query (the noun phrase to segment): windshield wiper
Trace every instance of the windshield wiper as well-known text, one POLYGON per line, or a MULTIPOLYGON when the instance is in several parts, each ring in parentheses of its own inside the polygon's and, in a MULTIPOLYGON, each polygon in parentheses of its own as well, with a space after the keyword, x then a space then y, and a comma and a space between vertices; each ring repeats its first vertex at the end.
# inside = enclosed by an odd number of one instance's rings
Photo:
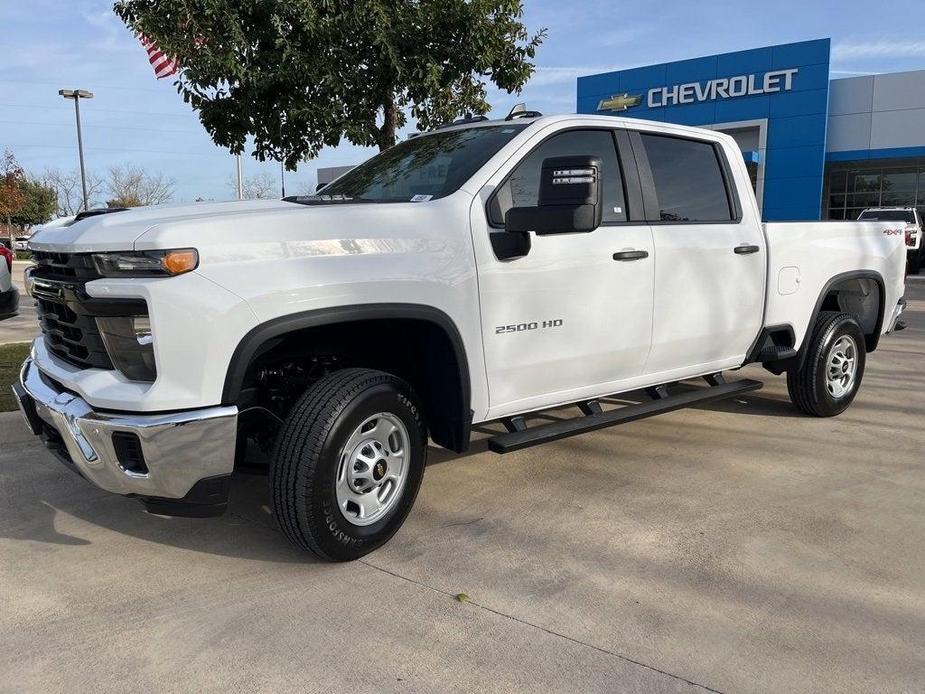
POLYGON ((351 203, 373 203, 377 201, 371 199, 360 197, 354 197, 343 195, 296 195, 282 198, 283 201, 306 205, 350 204, 351 203))

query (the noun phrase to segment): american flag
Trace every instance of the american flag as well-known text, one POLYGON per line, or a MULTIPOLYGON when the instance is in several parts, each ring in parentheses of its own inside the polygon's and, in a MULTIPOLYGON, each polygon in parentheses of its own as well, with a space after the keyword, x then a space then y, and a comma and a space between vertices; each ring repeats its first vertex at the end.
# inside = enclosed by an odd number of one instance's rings
POLYGON ((144 35, 139 35, 139 39, 147 52, 149 61, 155 73, 157 79, 168 77, 174 74, 178 71, 179 67, 175 60, 166 56, 154 42, 144 35))

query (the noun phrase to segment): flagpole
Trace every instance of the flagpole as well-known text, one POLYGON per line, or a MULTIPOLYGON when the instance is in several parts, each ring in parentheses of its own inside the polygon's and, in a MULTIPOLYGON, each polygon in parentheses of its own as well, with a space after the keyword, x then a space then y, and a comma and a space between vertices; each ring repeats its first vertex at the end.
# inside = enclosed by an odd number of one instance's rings
POLYGON ((244 200, 243 174, 243 162, 240 154, 235 154, 237 178, 236 181, 236 186, 237 200, 244 200))

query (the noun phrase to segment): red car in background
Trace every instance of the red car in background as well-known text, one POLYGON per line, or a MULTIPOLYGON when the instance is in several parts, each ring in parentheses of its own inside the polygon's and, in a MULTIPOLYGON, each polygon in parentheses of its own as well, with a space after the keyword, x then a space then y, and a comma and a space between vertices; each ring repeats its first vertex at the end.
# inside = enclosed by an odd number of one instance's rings
POLYGON ((13 252, 2 242, 0 242, 0 320, 14 316, 18 313, 19 299, 18 290, 12 282, 12 270, 13 252))

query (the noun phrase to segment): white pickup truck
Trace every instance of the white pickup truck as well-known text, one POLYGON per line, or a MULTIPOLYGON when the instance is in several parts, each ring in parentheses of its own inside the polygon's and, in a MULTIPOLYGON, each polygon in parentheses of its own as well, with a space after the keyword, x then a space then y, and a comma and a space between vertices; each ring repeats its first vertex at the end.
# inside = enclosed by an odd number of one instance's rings
POLYGON ((904 233, 907 252, 907 266, 910 274, 916 274, 920 273, 924 252, 923 245, 923 236, 925 232, 921 216, 917 208, 913 207, 890 207, 886 208, 871 208, 863 211, 859 217, 859 221, 885 221, 905 225, 904 233))
POLYGON ((102 489, 141 499, 152 513, 209 516, 225 509, 233 467, 266 457, 273 511, 288 539, 328 560, 356 559, 385 542, 406 519, 422 482, 428 440, 459 453, 467 449, 473 424, 497 420, 505 426, 487 444, 501 453, 759 388, 757 380, 724 381, 722 372, 755 362, 786 378, 795 407, 813 416, 835 416, 850 404, 860 385, 867 355, 896 324, 904 305, 904 236, 897 223, 762 223, 746 167, 734 140, 720 133, 640 120, 593 116, 542 117, 529 111, 498 121, 467 120, 406 140, 354 169, 312 196, 280 200, 147 208, 77 217, 70 225, 38 232, 30 242, 37 263, 26 279, 43 325, 15 389, 29 426, 71 467, 102 489), (537 424, 531 413, 564 405, 577 406, 572 419, 537 424), (614 409, 598 399, 628 390, 647 394, 636 404, 614 409), (706 379, 701 388, 676 385, 694 377, 706 379))

